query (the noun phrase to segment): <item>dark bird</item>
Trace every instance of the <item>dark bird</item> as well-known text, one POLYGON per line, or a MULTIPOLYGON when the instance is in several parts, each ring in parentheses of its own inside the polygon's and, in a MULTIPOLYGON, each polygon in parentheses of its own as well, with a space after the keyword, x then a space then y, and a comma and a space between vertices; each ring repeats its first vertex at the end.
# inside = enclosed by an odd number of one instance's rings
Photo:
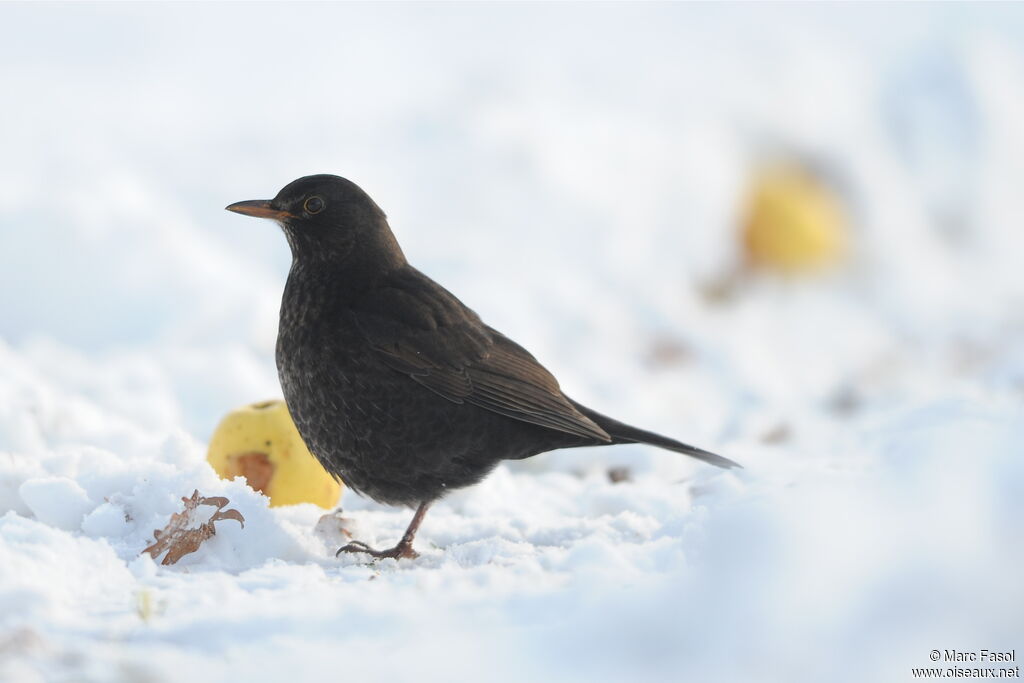
POLYGON ((485 323, 455 296, 408 263, 382 211, 362 189, 346 179, 331 175, 312 175, 287 184, 272 200, 242 201, 226 207, 229 211, 278 221, 285 234, 293 256, 281 306, 276 360, 285 401, 304 441, 326 470, 353 489, 382 503, 415 507, 416 513, 401 540, 391 549, 378 551, 357 540, 338 550, 394 558, 414 558, 413 539, 429 505, 447 492, 479 482, 502 460, 522 459, 558 448, 643 443, 675 451, 727 469, 738 465, 724 457, 609 418, 564 396, 555 378, 527 350, 485 323))

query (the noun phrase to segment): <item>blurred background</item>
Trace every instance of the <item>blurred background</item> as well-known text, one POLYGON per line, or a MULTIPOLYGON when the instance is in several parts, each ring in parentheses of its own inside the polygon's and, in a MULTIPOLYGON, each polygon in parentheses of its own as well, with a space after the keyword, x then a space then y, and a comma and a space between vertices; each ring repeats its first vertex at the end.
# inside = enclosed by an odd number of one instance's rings
MULTIPOLYGON (((650 6, 232 5, 193 6, 6 6, 1 51, 7 103, 0 115, 0 292, 0 334, 6 344, 31 356, 62 351, 93 363, 129 356, 170 384, 176 407, 128 401, 125 409, 154 411, 204 437, 224 404, 277 391, 272 359, 278 301, 290 258, 278 229, 223 212, 230 201, 271 196, 293 177, 319 172, 337 173, 358 182, 382 205, 411 260, 562 372, 573 393, 589 398, 626 392, 633 403, 654 392, 692 410, 734 416, 739 397, 778 406, 781 398, 822 396, 896 349, 965 348, 1006 337, 1024 284, 1016 274, 1023 241, 1018 191, 1024 160, 1021 10, 1015 6, 853 7, 654 5, 650 6), (753 283, 734 275, 753 243, 767 277, 753 283), (806 242, 812 269, 797 266, 772 240, 806 242), (767 225, 760 243, 743 234, 757 221, 796 224, 794 237, 767 225)), ((722 423, 708 433, 721 440, 730 427, 722 423)))
MULTIPOLYGON (((222 211, 232 201, 270 197, 294 177, 336 173, 361 185, 385 211, 410 261, 458 295, 487 321, 531 349, 574 397, 603 411, 724 453, 748 466, 737 481, 700 480, 711 517, 706 562, 724 573, 666 593, 702 620, 681 630, 707 647, 686 659, 691 672, 713 673, 737 642, 752 643, 738 677, 756 677, 761 662, 775 661, 789 677, 864 680, 867 671, 901 680, 930 647, 1020 647, 1022 588, 1010 577, 1022 554, 1024 347, 1024 8, 1015 4, 262 4, 0 4, 0 451, 29 454, 81 443, 123 454, 178 433, 202 445, 227 409, 280 394, 273 359, 278 303, 291 258, 278 227, 222 211), (874 653, 840 674, 823 653, 857 647, 874 653), (819 652, 799 654, 771 631, 813 644, 819 652), (880 652, 874 637, 898 644, 880 652)), ((515 465, 517 472, 597 472, 626 463, 637 476, 691 477, 696 470, 673 455, 639 448, 553 454, 515 465)), ((657 595, 649 603, 604 605, 628 620, 664 603, 657 595)), ((645 660, 652 676, 666 675, 675 655, 645 660)), ((556 662, 538 646, 534 667, 556 662)), ((601 673, 614 675, 616 663, 597 658, 601 673)))

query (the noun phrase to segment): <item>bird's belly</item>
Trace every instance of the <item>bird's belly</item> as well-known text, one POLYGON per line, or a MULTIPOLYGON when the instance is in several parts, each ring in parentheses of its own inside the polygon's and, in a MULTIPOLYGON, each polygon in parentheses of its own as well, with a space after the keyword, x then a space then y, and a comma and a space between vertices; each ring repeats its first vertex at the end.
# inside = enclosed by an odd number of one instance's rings
POLYGON ((381 364, 372 351, 350 344, 343 354, 310 348, 279 348, 278 367, 286 403, 306 444, 328 471, 342 478, 348 486, 384 503, 413 505, 442 496, 447 491, 478 482, 503 458, 522 456, 504 452, 502 434, 514 422, 466 404, 456 404, 439 396, 404 375, 381 364))

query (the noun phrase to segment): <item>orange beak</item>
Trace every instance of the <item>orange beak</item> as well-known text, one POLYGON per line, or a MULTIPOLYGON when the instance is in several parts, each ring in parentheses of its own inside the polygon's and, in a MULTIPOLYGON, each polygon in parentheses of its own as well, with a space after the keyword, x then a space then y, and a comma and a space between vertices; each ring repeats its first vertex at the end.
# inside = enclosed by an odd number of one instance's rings
POLYGON ((277 220, 293 217, 290 213, 272 208, 269 200, 249 200, 234 203, 226 207, 226 210, 249 216, 277 220))

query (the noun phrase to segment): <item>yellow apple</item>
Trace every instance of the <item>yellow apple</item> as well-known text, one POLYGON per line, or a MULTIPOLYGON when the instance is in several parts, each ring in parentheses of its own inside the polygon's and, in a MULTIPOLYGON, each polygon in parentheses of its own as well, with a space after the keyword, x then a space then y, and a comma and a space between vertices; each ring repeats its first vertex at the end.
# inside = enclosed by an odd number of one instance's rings
POLYGON ((341 495, 342 484, 327 473, 307 448, 290 416, 284 401, 272 400, 245 406, 232 411, 221 420, 210 441, 207 458, 208 462, 221 477, 227 479, 243 475, 249 485, 269 497, 271 507, 300 503, 313 503, 327 509, 335 507, 341 495))
POLYGON ((762 170, 754 180, 742 229, 743 247, 748 265, 792 273, 815 270, 834 263, 841 259, 846 249, 848 228, 843 203, 829 186, 809 171, 795 165, 781 165, 762 170))

